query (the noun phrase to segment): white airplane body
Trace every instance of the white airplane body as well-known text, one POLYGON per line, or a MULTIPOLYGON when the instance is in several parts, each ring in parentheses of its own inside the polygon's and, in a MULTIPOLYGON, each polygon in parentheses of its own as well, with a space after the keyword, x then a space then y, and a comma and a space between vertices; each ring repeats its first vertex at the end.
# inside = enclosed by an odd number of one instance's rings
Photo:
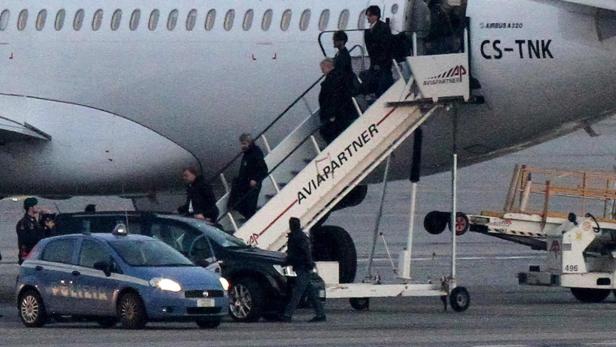
MULTIPOLYGON (((318 64, 324 56, 318 44, 319 22, 324 9, 330 12, 327 30, 337 30, 341 12, 349 10, 348 29, 360 27, 360 15, 369 4, 380 5, 395 31, 409 30, 413 1, 393 0, 376 1, 274 0, 251 1, 153 0, 111 0, 86 2, 74 0, 5 0, 0 6, 0 12, 9 11, 8 19, 0 17, 0 166, 0 195, 32 194, 61 197, 75 195, 127 195, 178 189, 180 168, 200 162, 206 177, 211 177, 238 153, 237 136, 246 131, 258 133, 320 76, 318 64), (271 8, 273 15, 269 29, 262 30, 263 17, 271 8), (283 31, 283 11, 292 10, 289 28, 283 31), (311 10, 306 30, 300 28, 304 11, 311 10), (212 28, 205 28, 208 22, 211 9, 217 12, 212 28), (252 25, 245 31, 246 13, 252 10, 252 25), (157 27, 152 30, 152 11, 159 12, 157 27), (41 27, 40 10, 46 10, 46 23, 41 27), (64 10, 63 26, 59 28, 58 12, 64 10), (96 28, 98 10, 102 10, 101 27, 96 28), (230 10, 234 11, 234 24, 228 28, 230 10), (168 19, 177 9, 177 22, 168 19), (139 23, 135 24, 135 10, 139 10, 139 23), (26 24, 21 14, 26 9, 28 14, 26 24)), ((616 9, 608 2, 597 1, 523 0, 469 0, 466 15, 470 20, 471 73, 481 84, 485 104, 460 106, 458 117, 458 147, 462 165, 485 160, 574 130, 616 113, 616 9)), ((448 168, 452 126, 450 113, 442 112, 425 125, 424 165, 428 174, 448 168)), ((407 177, 410 154, 409 144, 400 148, 393 162, 391 180, 407 177)), ((297 125, 306 114, 290 115, 287 128, 273 129, 272 142, 280 139, 297 125)), ((361 32, 352 33, 348 47, 361 43, 361 32)), ((332 52, 330 35, 325 43, 328 54, 332 52)))

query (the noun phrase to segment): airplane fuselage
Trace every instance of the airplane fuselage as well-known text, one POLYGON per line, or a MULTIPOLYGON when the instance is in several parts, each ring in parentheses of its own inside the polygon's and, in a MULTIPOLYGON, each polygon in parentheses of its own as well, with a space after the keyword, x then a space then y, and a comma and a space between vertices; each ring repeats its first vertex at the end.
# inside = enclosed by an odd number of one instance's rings
MULTIPOLYGON (((346 20, 346 30, 366 26, 361 14, 370 3, 381 6, 395 31, 407 30, 411 1, 336 1, 312 0, 299 2, 278 0, 252 1, 150 0, 146 2, 122 0, 109 1, 43 0, 38 1, 8 0, 1 4, 0 11, 9 10, 6 27, 0 33, 0 119, 29 124, 50 136, 51 140, 6 141, 0 147, 0 194, 20 194, 61 195, 132 194, 178 188, 180 168, 200 162, 206 177, 212 176, 239 152, 237 137, 244 132, 258 133, 268 125, 283 109, 320 76, 319 63, 323 56, 317 40, 320 32, 337 30, 346 20), (329 13, 327 24, 323 25, 326 9, 329 13)), ((586 120, 593 122, 616 112, 614 97, 616 74, 616 38, 598 35, 597 14, 586 7, 551 1, 522 0, 518 1, 470 0, 466 14, 470 21, 471 72, 483 87, 475 92, 485 97, 486 104, 459 106, 457 139, 462 165, 480 161, 577 129, 586 120)), ((428 173, 447 169, 452 127, 452 112, 442 112, 427 123, 424 163, 428 173)), ((276 143, 309 113, 297 111, 292 113, 272 131, 271 142, 276 143)), ((397 151, 391 179, 407 177, 410 143, 397 151)), ((361 32, 351 32, 348 47, 363 43, 361 32)), ((332 54, 331 36, 323 35, 326 52, 332 54)), ((312 94, 312 108, 318 107, 312 94)))

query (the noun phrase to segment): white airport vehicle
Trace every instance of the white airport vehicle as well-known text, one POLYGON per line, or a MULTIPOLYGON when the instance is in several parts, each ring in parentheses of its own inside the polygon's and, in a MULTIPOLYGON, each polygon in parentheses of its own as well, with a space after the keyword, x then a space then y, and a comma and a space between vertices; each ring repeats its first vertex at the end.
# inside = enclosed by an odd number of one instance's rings
POLYGON ((585 218, 579 219, 572 212, 566 222, 555 228, 546 229, 545 234, 548 247, 543 265, 539 266, 531 266, 528 272, 523 272, 518 274, 519 283, 527 285, 552 286, 559 286, 569 288, 576 299, 582 302, 602 302, 616 287, 616 229, 610 229, 600 226, 599 222, 591 215, 587 214, 585 218))
MULTIPOLYGON (((534 249, 541 250, 550 249, 546 244, 546 238, 549 233, 561 227, 568 217, 568 211, 574 211, 582 215, 591 211, 602 229, 616 230, 616 172, 581 170, 547 169, 522 165, 515 166, 503 211, 483 211, 478 214, 460 215, 457 227, 462 231, 469 230, 529 246, 534 249)), ((448 219, 443 213, 434 211, 427 215, 423 223, 429 233, 439 233, 444 229, 448 219)))

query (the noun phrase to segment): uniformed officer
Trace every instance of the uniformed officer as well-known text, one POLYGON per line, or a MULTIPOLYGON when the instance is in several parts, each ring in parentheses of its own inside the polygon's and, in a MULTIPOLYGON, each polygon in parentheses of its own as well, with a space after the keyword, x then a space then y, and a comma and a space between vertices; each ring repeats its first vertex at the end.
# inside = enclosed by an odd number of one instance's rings
POLYGON ((18 262, 21 264, 39 240, 41 240, 44 236, 44 231, 38 219, 39 215, 38 200, 32 196, 24 200, 24 207, 25 213, 23 218, 19 220, 16 226, 16 230, 18 238, 18 262))

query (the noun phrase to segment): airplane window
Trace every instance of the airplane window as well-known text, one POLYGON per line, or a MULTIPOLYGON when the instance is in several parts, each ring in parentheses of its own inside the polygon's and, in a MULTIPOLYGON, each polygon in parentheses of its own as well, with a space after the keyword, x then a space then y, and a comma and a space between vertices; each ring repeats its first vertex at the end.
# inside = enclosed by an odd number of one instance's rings
POLYGON ((264 12, 264 13, 261 26, 263 28, 261 29, 265 31, 269 30, 270 27, 272 22, 273 12, 271 9, 269 9, 264 12))
POLYGON ((98 31, 100 28, 102 24, 103 16, 103 10, 101 9, 97 9, 99 10, 95 11, 92 22, 92 27, 93 31, 98 31))
POLYGON ((28 11, 27 9, 23 9, 19 14, 18 18, 17 25, 18 30, 23 31, 25 28, 27 24, 28 15, 28 11))
POLYGON ((167 28, 169 31, 173 31, 175 28, 177 24, 178 15, 178 11, 179 10, 175 9, 170 12, 167 23, 167 28))
POLYGON ((56 31, 59 31, 63 28, 65 20, 66 12, 64 9, 62 9, 58 11, 56 15, 55 26, 56 31))
POLYGON ((232 29, 235 15, 235 10, 231 9, 229 10, 228 10, 225 16, 224 27, 224 28, 226 31, 230 31, 232 29))
POLYGON ((321 31, 325 31, 327 28, 329 20, 330 14, 330 10, 326 9, 322 11, 322 12, 319 19, 319 30, 321 31))
POLYGON ((139 9, 135 9, 132 13, 131 18, 129 23, 129 27, 131 31, 136 31, 139 25, 141 12, 139 9))
POLYGON ((346 9, 341 12, 338 23, 338 29, 340 30, 344 30, 347 28, 349 17, 349 11, 350 10, 346 9))
POLYGON ((215 22, 216 14, 216 10, 214 9, 210 9, 207 14, 205 24, 205 29, 208 31, 212 30, 214 26, 215 22))
POLYGON ((155 9, 151 12, 148 24, 148 28, 151 32, 152 31, 156 30, 158 24, 160 13, 160 11, 156 9, 155 9))
POLYGON ((39 31, 41 31, 44 27, 46 21, 47 15, 47 10, 43 9, 38 14, 36 22, 36 29, 39 31))
POLYGON ((112 16, 111 25, 111 30, 115 31, 119 29, 121 21, 122 13, 123 12, 119 9, 116 9, 113 14, 112 16))
POLYGON ((192 9, 188 14, 187 16, 186 23, 186 30, 188 31, 192 31, 194 28, 196 24, 197 11, 196 9, 192 9))
POLYGON ((359 15, 358 24, 358 28, 360 29, 364 29, 366 28, 367 20, 365 13, 365 10, 362 10, 359 15))
POLYGON ((2 12, 0 15, 0 31, 5 31, 8 26, 8 24, 10 16, 10 11, 6 9, 2 11, 2 12))
POLYGON ((289 9, 288 9, 284 11, 281 20, 281 29, 284 31, 288 30, 288 29, 290 25, 292 15, 292 11, 289 9))
POLYGON ((393 4, 391 8, 391 13, 395 15, 398 11, 399 7, 398 4, 393 4))
POLYGON ((75 16, 73 22, 73 27, 75 31, 79 31, 82 27, 84 19, 85 13, 83 9, 79 9, 75 14, 75 16))
POLYGON ((310 21, 311 13, 310 9, 305 9, 307 10, 304 10, 300 18, 300 30, 303 31, 307 30, 310 21))
POLYGON ((249 9, 245 14, 243 22, 243 29, 246 31, 250 30, 251 27, 253 22, 254 15, 254 11, 251 9, 249 9))

